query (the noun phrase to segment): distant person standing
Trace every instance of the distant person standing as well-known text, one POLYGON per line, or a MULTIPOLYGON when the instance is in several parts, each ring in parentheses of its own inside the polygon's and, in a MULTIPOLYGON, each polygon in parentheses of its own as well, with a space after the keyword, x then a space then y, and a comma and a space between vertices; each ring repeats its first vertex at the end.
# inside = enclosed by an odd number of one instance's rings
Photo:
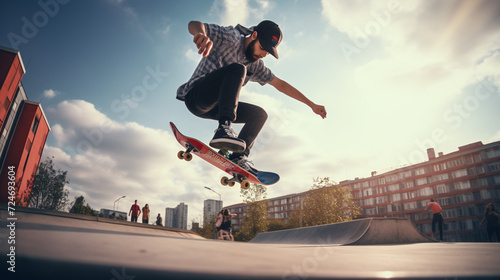
POLYGON ((441 206, 437 203, 436 203, 434 199, 431 199, 429 204, 425 209, 426 212, 430 208, 433 214, 432 223, 432 231, 434 234, 436 224, 438 224, 438 226, 440 237, 439 241, 443 241, 443 222, 444 220, 442 214, 442 210, 441 206))
POLYGON ((161 226, 163 226, 162 221, 162 219, 159 212, 156 220, 156 225, 161 226))
POLYGON ((483 223, 486 220, 487 233, 488 237, 488 241, 493 242, 495 242, 495 235, 496 237, 496 242, 499 242, 500 242, 500 225, 498 221, 498 216, 499 218, 500 214, 496 212, 493 204, 489 203, 486 207, 485 211, 484 216, 480 224, 481 227, 483 223))
POLYGON ((140 207, 137 203, 137 200, 135 200, 135 204, 132 205, 129 212, 129 216, 131 216, 131 222, 137 222, 138 218, 138 217, 141 213, 141 211, 140 207))
POLYGON ((143 216, 142 219, 144 224, 148 224, 149 222, 149 217, 150 211, 149 206, 147 203, 142 209, 143 216))
POLYGON ((234 238, 232 234, 232 229, 231 218, 237 214, 231 214, 229 210, 228 209, 224 209, 222 213, 223 213, 222 218, 222 222, 220 226, 220 229, 218 233, 218 239, 220 239, 225 240, 227 237, 227 240, 234 241, 234 238))

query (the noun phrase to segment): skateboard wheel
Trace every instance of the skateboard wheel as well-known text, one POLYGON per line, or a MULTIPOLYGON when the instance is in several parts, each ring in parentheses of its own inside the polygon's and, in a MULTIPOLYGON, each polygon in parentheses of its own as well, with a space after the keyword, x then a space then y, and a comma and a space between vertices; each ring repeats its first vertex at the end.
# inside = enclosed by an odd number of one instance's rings
POLYGON ((221 183, 223 186, 227 186, 228 184, 228 178, 226 177, 222 177, 221 179, 221 183))
POLYGON ((235 184, 235 182, 231 181, 230 183, 229 181, 227 185, 230 187, 233 187, 235 184))
POLYGON ((182 160, 183 158, 184 160, 184 152, 183 151, 179 151, 177 155, 178 158, 182 160))
POLYGON ((250 185, 249 181, 245 180, 243 180, 240 184, 242 189, 247 189, 251 186, 250 185))
POLYGON ((184 160, 189 161, 191 161, 193 157, 191 153, 187 152, 188 153, 184 153, 183 158, 184 156, 184 160))

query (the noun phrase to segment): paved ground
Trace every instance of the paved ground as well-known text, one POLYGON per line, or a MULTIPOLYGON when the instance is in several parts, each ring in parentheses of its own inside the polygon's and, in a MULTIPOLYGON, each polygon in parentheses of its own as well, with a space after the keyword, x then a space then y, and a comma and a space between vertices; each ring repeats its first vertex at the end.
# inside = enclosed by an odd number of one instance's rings
POLYGON ((344 246, 319 244, 307 245, 242 243, 201 239, 194 234, 178 231, 168 233, 150 226, 135 226, 46 215, 42 213, 28 213, 16 212, 15 245, 15 273, 8 272, 10 248, 6 241, 11 232, 6 211, 0 209, 0 246, 1 266, 0 279, 126 279, 130 280, 149 279, 376 279, 383 278, 406 279, 500 279, 500 244, 476 243, 423 243, 403 245, 374 245, 344 246))

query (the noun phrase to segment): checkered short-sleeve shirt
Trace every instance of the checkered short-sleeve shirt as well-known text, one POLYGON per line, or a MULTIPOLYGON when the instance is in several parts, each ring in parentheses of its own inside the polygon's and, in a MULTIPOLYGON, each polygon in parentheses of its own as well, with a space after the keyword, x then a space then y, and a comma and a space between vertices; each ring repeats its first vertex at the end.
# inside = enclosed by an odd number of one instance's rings
POLYGON ((240 63, 246 66, 247 70, 247 74, 244 85, 249 81, 257 82, 262 85, 266 84, 274 79, 274 75, 269 68, 267 68, 262 60, 258 60, 254 62, 249 62, 246 58, 244 52, 244 34, 241 33, 240 30, 231 26, 225 27, 213 24, 204 24, 207 35, 214 44, 208 56, 201 59, 189 81, 179 87, 177 91, 177 99, 184 100, 186 95, 193 86, 196 81, 213 71, 233 63, 240 63))

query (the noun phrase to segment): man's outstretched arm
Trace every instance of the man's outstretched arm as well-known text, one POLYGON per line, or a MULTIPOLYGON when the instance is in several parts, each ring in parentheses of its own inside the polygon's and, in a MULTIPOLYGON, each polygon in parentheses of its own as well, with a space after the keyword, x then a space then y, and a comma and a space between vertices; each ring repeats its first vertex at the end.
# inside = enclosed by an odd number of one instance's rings
POLYGON ((193 36, 193 41, 196 45, 198 49, 198 53, 203 55, 203 57, 207 57, 209 53, 212 48, 213 44, 209 37, 206 34, 206 32, 204 24, 198 21, 191 21, 188 25, 188 30, 194 37, 193 36))
POLYGON ((309 106, 313 111, 315 113, 321 116, 323 119, 326 118, 327 113, 325 107, 321 105, 316 104, 307 98, 307 97, 294 87, 289 84, 285 81, 282 80, 277 77, 273 77, 275 78, 269 83, 273 86, 279 91, 305 104, 309 106))

